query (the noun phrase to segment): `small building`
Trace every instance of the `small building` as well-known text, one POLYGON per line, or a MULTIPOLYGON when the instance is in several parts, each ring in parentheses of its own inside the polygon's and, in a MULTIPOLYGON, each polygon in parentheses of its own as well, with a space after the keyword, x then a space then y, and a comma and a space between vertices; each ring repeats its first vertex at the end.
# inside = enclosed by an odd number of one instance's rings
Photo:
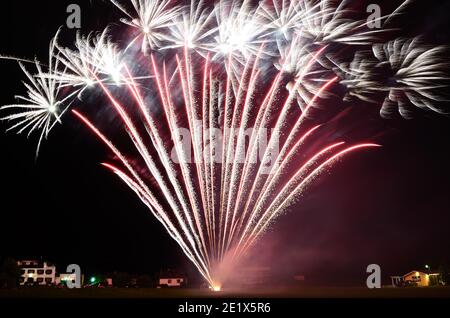
POLYGON ((432 285, 435 285, 439 283, 439 273, 427 273, 420 271, 412 271, 402 276, 391 276, 392 287, 428 287, 432 285))
POLYGON ((167 287, 171 288, 176 287, 180 287, 184 286, 185 282, 185 278, 179 277, 168 277, 164 278, 160 278, 159 281, 159 287, 167 287))
MULTIPOLYGON (((77 274, 75 273, 58 273, 60 274, 56 275, 55 284, 58 285, 62 285, 67 286, 67 283, 70 282, 74 285, 77 281, 77 274)), ((80 281, 81 286, 84 282, 84 275, 81 275, 80 280, 80 281)))
POLYGON ((21 276, 19 280, 21 286, 28 285, 39 285, 43 286, 48 285, 56 285, 56 267, 46 262, 42 262, 34 260, 25 260, 23 261, 18 261, 17 263, 20 268, 21 276))
POLYGON ((158 288, 179 288, 187 285, 187 280, 186 276, 176 272, 172 271, 169 271, 160 273, 158 283, 158 288))

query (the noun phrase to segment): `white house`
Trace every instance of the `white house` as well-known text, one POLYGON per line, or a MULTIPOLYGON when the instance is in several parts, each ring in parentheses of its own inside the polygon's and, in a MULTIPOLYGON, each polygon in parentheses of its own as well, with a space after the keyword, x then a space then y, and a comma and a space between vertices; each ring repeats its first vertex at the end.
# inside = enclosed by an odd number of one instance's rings
POLYGON ((159 281, 159 287, 172 287, 170 288, 177 287, 182 287, 186 280, 184 279, 186 278, 179 277, 173 276, 175 277, 167 278, 160 278, 159 281))
POLYGON ((187 279, 185 275, 179 273, 179 272, 171 270, 167 270, 169 271, 161 271, 159 277, 158 284, 158 288, 175 288, 185 286, 187 283, 187 279))
POLYGON ((20 285, 52 285, 56 284, 56 267, 46 262, 41 262, 33 260, 25 260, 23 261, 19 261, 17 262, 21 272, 20 285))

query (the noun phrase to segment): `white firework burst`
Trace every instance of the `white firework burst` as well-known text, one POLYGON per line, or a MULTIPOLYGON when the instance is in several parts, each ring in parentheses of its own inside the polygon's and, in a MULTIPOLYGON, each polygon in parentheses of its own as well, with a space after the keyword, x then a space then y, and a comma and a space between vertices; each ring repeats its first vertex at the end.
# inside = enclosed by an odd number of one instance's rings
POLYGON ((99 73, 104 75, 108 78, 112 80, 116 85, 120 85, 123 81, 122 70, 124 66, 123 58, 123 53, 116 44, 109 39, 107 35, 107 31, 105 31, 93 41, 93 46, 90 46, 89 42, 85 42, 85 51, 91 51, 91 64, 95 70, 99 73))
POLYGON ((279 70, 283 70, 286 75, 291 79, 288 83, 286 88, 290 93, 294 90, 298 103, 303 111, 311 102, 314 96, 325 98, 330 95, 326 92, 320 90, 324 82, 330 80, 326 75, 331 72, 323 62, 323 53, 327 47, 319 49, 313 47, 300 36, 296 36, 289 46, 279 46, 280 57, 279 61, 273 65, 279 70))
MULTIPOLYGON (((214 38, 214 42, 209 45, 210 50, 215 53, 213 59, 232 57, 232 72, 238 75, 240 67, 244 65, 248 60, 259 52, 261 45, 268 41, 260 37, 265 32, 265 28, 255 10, 251 5, 249 1, 245 0, 241 3, 237 1, 226 1, 222 0, 215 6, 215 13, 217 21, 217 33, 214 38)), ((263 54, 269 54, 269 51, 264 51, 263 54)))
POLYGON ((350 101, 354 97, 363 101, 371 103, 377 103, 376 98, 379 89, 374 89, 379 86, 377 80, 374 78, 373 73, 377 63, 371 56, 370 52, 364 51, 357 51, 351 63, 341 62, 335 59, 334 63, 337 67, 333 70, 342 78, 340 83, 346 87, 347 91, 344 101, 350 101))
POLYGON ((280 37, 284 40, 291 40, 296 29, 301 21, 300 19, 301 15, 299 3, 299 0, 266 0, 261 3, 257 11, 257 13, 260 17, 262 23, 266 25, 266 32, 263 37, 274 37, 277 41, 280 37))
POLYGON ((74 96, 74 93, 69 94, 62 97, 61 86, 56 78, 59 73, 58 69, 59 65, 58 59, 55 59, 55 43, 53 40, 50 45, 49 56, 49 63, 47 72, 43 71, 43 67, 37 60, 34 62, 37 72, 34 76, 26 69, 22 62, 19 62, 20 67, 29 81, 23 83, 27 90, 27 96, 16 96, 18 103, 0 107, 1 111, 8 111, 12 110, 14 113, 4 117, 1 119, 14 122, 8 131, 16 130, 18 134, 27 132, 28 136, 37 130, 39 133, 39 139, 37 147, 36 156, 39 152, 41 143, 43 138, 47 138, 50 132, 57 123, 61 123, 61 118, 70 105, 67 101, 74 96))
POLYGON ((448 67, 450 66, 446 57, 448 54, 448 48, 443 46, 433 47, 431 48, 422 44, 418 38, 413 39, 398 39, 387 43, 383 45, 373 45, 373 52, 379 63, 376 67, 388 66, 390 72, 385 89, 388 93, 381 110, 381 114, 386 117, 392 114, 396 108, 404 118, 411 118, 410 105, 426 110, 431 110, 442 114, 445 112, 435 106, 437 103, 447 101, 440 93, 439 89, 446 87, 445 81, 449 80, 447 72, 448 67))
POLYGON ((110 1, 129 17, 126 19, 121 19, 122 22, 134 28, 139 30, 139 34, 135 37, 132 40, 127 48, 131 47, 136 41, 141 41, 141 49, 144 54, 148 54, 149 50, 153 50, 161 47, 163 41, 168 40, 167 35, 166 28, 173 25, 175 20, 179 14, 179 8, 175 7, 171 7, 171 0, 131 0, 134 10, 133 14, 127 9, 117 0, 112 0, 110 1))
POLYGON ((181 15, 177 17, 174 24, 169 27, 170 31, 170 34, 167 39, 169 43, 165 48, 175 48, 186 47, 195 50, 202 50, 206 49, 206 39, 217 31, 217 27, 212 26, 214 15, 214 11, 205 9, 203 0, 198 3, 192 1, 189 10, 183 11, 181 15))
MULTIPOLYGON (((387 30, 375 28, 370 28, 369 24, 375 22, 374 20, 369 21, 364 19, 359 20, 351 17, 352 10, 347 7, 350 1, 346 0, 338 2, 331 0, 315 0, 311 1, 303 1, 299 2, 300 14, 299 32, 305 37, 318 44, 326 44, 334 42, 352 45, 370 45, 378 40, 380 34, 386 32, 387 30)), ((397 14, 398 10, 387 16, 378 18, 379 22, 387 21, 393 14, 397 14)))
POLYGON ((57 51, 54 57, 62 67, 55 69, 53 73, 45 76, 58 80, 62 87, 71 87, 75 89, 80 99, 85 90, 94 86, 99 82, 112 83, 116 85, 121 85, 124 81, 122 74, 122 70, 124 66, 123 59, 124 59, 123 52, 110 39, 108 34, 110 30, 106 29, 98 35, 91 33, 85 37, 77 33, 75 44, 76 49, 74 50, 68 48, 64 48, 56 44, 57 51))
POLYGON ((93 39, 93 34, 89 34, 87 37, 83 37, 80 33, 77 32, 75 44, 76 50, 64 48, 57 44, 56 39, 55 38, 56 47, 58 51, 54 58, 65 68, 62 70, 54 70, 53 74, 50 76, 58 81, 59 81, 61 87, 71 87, 75 89, 80 100, 84 91, 92 87, 97 83, 98 67, 94 62, 96 54, 96 44, 97 40, 93 39))
POLYGON ((430 47, 422 44, 419 38, 412 39, 397 39, 384 44, 373 45, 372 52, 358 52, 349 66, 343 65, 339 69, 343 71, 344 80, 341 82, 348 87, 349 94, 368 102, 379 103, 380 96, 385 98, 380 112, 383 117, 389 117, 394 114, 396 110, 405 118, 412 118, 412 106, 422 109, 429 110, 442 114, 446 113, 435 105, 448 100, 442 94, 440 89, 448 86, 449 77, 447 71, 450 65, 447 58, 448 48, 444 46, 430 47))

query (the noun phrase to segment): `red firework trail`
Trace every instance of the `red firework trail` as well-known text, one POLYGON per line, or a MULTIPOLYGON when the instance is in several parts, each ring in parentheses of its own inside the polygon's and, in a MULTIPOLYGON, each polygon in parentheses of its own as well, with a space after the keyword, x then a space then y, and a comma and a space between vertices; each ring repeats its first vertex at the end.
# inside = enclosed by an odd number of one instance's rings
POLYGON ((230 267, 238 266, 240 260, 279 216, 294 203, 311 183, 340 159, 354 151, 379 146, 370 142, 347 146, 343 140, 324 145, 319 149, 314 149, 311 141, 321 141, 320 132, 326 125, 308 124, 308 112, 319 100, 322 93, 330 88, 339 79, 335 77, 327 80, 301 113, 294 100, 305 75, 324 51, 325 46, 313 55, 288 95, 280 98, 280 90, 283 80, 283 70, 276 74, 263 96, 259 85, 263 80, 258 67, 260 52, 246 63, 238 81, 234 86, 230 68, 231 56, 224 75, 211 61, 209 55, 204 58, 201 69, 194 70, 194 64, 199 60, 186 49, 182 58, 176 56, 176 76, 169 76, 166 65, 159 66, 154 55, 150 56, 150 70, 159 96, 151 101, 162 109, 162 120, 152 113, 129 69, 125 67, 124 83, 131 97, 130 104, 137 104, 136 111, 130 114, 132 109, 128 104, 126 109, 102 82, 98 82, 113 108, 118 114, 128 135, 145 166, 130 162, 96 126, 77 110, 72 113, 105 144, 119 160, 123 168, 110 164, 102 164, 122 179, 148 207, 212 287, 219 288, 227 278, 230 267), (146 177, 149 173, 156 182, 159 189, 153 189, 146 177), (265 149, 261 150, 261 136, 267 137, 265 149), (166 142, 165 131, 170 131, 171 143, 166 142), (189 145, 181 134, 183 130, 187 132, 189 145), (306 160, 299 159, 301 154, 309 154, 306 160), (296 119, 292 114, 293 110, 300 115, 296 119), (284 141, 279 139, 283 132, 286 137, 284 141), (147 132, 142 135, 140 127, 147 132))

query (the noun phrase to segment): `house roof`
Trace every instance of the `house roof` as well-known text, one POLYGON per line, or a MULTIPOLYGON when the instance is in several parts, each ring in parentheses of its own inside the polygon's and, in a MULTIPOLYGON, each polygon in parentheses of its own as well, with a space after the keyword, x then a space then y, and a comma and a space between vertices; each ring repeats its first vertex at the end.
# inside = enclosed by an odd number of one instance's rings
POLYGON ((433 272, 430 271, 429 273, 427 272, 416 270, 412 270, 414 271, 411 271, 406 274, 398 276, 390 276, 394 278, 396 277, 399 278, 399 277, 404 278, 404 277, 412 275, 418 273, 421 275, 438 275, 437 273, 433 272))
POLYGON ((406 277, 404 276, 409 276, 409 275, 418 273, 421 274, 427 274, 427 273, 420 271, 414 270, 409 272, 406 274, 402 276, 406 277))
POLYGON ((408 276, 412 274, 419 273, 420 275, 424 274, 422 275, 433 275, 437 273, 428 272, 428 273, 426 272, 414 270, 415 271, 410 271, 410 272, 402 276, 404 277, 408 276))
POLYGON ((32 269, 39 269, 44 268, 45 265, 47 268, 56 267, 51 263, 46 261, 28 260, 20 260, 22 261, 17 261, 17 265, 21 268, 32 269))

